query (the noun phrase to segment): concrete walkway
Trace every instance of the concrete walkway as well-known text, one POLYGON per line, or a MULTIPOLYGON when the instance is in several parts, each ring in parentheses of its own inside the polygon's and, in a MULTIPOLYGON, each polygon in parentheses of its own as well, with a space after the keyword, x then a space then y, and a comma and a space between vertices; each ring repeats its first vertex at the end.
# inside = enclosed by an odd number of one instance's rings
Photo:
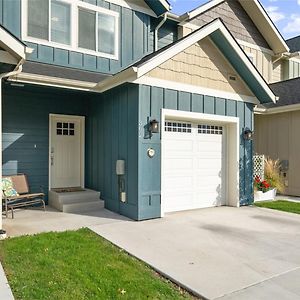
POLYGON ((15 211, 15 218, 11 220, 11 215, 7 218, 3 217, 3 227, 6 231, 9 237, 46 232, 55 231, 76 230, 82 227, 87 227, 91 225, 100 225, 129 220, 127 218, 107 210, 103 208, 96 211, 82 213, 80 214, 63 213, 46 205, 46 212, 45 212, 39 208, 20 209, 15 211))
POLYGON ((198 295, 211 299, 241 300, 248 299, 262 300, 269 299, 275 300, 300 299, 300 215, 253 207, 232 208, 228 207, 215 208, 169 214, 165 218, 141 222, 123 221, 111 224, 89 226, 94 231, 118 246, 144 261, 167 276, 198 295))
POLYGON ((3 300, 14 300, 14 298, 11 290, 6 277, 4 271, 2 267, 1 262, 0 263, 0 299, 3 300))

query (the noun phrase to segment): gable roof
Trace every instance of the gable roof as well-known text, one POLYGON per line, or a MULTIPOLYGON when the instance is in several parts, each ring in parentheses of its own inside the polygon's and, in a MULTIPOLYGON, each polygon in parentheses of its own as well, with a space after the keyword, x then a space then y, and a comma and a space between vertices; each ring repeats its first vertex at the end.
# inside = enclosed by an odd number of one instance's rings
MULTIPOLYGON (((261 4, 258 0, 237 0, 245 10, 267 42, 273 50, 275 54, 289 52, 289 48, 284 39, 275 25, 261 4)), ((189 22, 190 20, 225 1, 226 0, 211 0, 203 5, 187 13, 180 17, 182 21, 181 24, 183 25, 189 22)))
POLYGON ((294 37, 287 40, 286 41, 286 42, 289 47, 291 52, 296 52, 300 51, 300 35, 295 37, 294 37))
POLYGON ((150 8, 155 12, 157 16, 159 16, 167 12, 171 9, 170 3, 166 0, 145 0, 145 1, 150 8))
POLYGON ((261 103, 276 102, 276 97, 270 89, 268 85, 242 49, 220 19, 215 19, 215 20, 205 25, 197 30, 175 42, 145 57, 130 67, 112 77, 101 82, 96 85, 95 90, 103 92, 126 82, 131 82, 143 76, 169 59, 173 57, 204 38, 209 36, 214 43, 221 51, 232 66, 236 70, 255 96, 261 103))

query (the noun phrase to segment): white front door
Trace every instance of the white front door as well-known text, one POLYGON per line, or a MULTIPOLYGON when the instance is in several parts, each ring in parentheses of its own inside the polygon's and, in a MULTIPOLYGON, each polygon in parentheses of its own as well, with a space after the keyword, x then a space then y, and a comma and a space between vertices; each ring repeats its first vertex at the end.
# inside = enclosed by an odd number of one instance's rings
POLYGON ((192 209, 225 205, 225 163, 226 159, 224 143, 225 137, 225 127, 221 125, 207 122, 194 123, 185 121, 176 121, 166 120, 163 135, 163 182, 164 196, 163 200, 164 212, 168 212, 192 209))
POLYGON ((49 188, 55 188, 78 187, 83 187, 84 161, 84 136, 83 132, 84 128, 84 117, 76 116, 54 115, 50 115, 50 183, 49 188))

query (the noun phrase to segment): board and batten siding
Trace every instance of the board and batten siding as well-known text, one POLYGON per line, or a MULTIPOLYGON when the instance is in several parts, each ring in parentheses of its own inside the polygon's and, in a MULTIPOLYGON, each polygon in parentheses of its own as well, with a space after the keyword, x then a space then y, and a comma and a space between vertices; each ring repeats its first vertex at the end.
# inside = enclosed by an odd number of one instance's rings
POLYGON ((133 84, 127 85, 115 88, 102 94, 96 94, 90 97, 88 104, 88 116, 87 120, 86 145, 87 152, 86 157, 86 183, 88 187, 96 190, 101 191, 101 197, 105 202, 106 208, 136 220, 138 219, 138 159, 138 86, 133 84), (120 202, 118 178, 116 174, 116 160, 125 160, 125 176, 121 176, 124 183, 127 201, 124 203, 120 202))
POLYGON ((287 186, 284 194, 295 196, 300 196, 300 188, 299 184, 300 172, 300 161, 299 157, 300 149, 299 131, 300 125, 300 111, 289 112, 267 115, 255 115, 255 131, 256 131, 254 143, 255 147, 255 152, 259 154, 263 154, 272 158, 272 159, 287 160, 289 161, 289 168, 286 174, 287 186))
POLYGON ((252 203, 253 199, 252 172, 252 142, 243 140, 243 132, 245 128, 253 129, 253 104, 244 102, 208 96, 149 86, 144 85, 140 85, 139 90, 139 156, 138 160, 139 196, 139 201, 138 220, 160 217, 161 175, 161 138, 160 134, 154 134, 150 139, 147 133, 147 125, 150 119, 155 119, 159 121, 161 125, 161 110, 162 108, 202 113, 239 117, 240 121, 240 204, 244 205, 252 203), (156 154, 152 159, 147 156, 147 149, 151 147, 156 150, 156 154))
MULTIPOLYGON (((58 47, 52 47, 25 41, 28 46, 35 49, 28 60, 38 62, 73 68, 77 68, 85 70, 111 74, 116 73, 145 56, 153 51, 154 26, 157 22, 156 18, 150 16, 141 12, 136 11, 102 0, 85 0, 85 2, 105 8, 120 13, 119 28, 119 59, 115 60, 68 50, 62 49, 58 47)), ((21 0, 0 0, 0 23, 18 37, 21 38, 21 0)), ((173 22, 167 22, 161 29, 159 33, 159 48, 177 40, 177 30, 173 22)))
POLYGON ((2 148, 3 162, 2 169, 4 175, 10 175, 20 173, 25 173, 28 177, 30 188, 32 192, 39 192, 41 186, 46 194, 48 190, 49 158, 49 114, 52 113, 86 116, 84 99, 83 94, 79 92, 36 86, 15 87, 5 84, 3 90, 3 113, 2 148))

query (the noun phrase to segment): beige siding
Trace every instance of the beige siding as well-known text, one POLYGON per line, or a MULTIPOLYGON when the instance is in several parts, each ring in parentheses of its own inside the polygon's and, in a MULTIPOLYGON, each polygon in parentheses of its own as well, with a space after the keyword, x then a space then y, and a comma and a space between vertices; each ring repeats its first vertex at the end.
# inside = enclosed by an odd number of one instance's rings
POLYGON ((235 71, 214 45, 208 37, 199 43, 195 44, 153 70, 146 75, 165 80, 173 81, 182 83, 192 85, 234 93, 242 95, 253 96, 252 92, 248 88, 241 78, 237 75, 235 71), (229 80, 229 75, 236 75, 236 81, 229 80))
POLYGON ((259 154, 264 154, 274 159, 289 160, 289 169, 286 175, 287 185, 286 194, 300 196, 300 141, 299 137, 300 119, 300 111, 294 111, 285 113, 269 115, 255 115, 255 152, 259 154))
POLYGON ((283 63, 281 60, 273 64, 273 71, 271 83, 276 82, 283 80, 283 63))

